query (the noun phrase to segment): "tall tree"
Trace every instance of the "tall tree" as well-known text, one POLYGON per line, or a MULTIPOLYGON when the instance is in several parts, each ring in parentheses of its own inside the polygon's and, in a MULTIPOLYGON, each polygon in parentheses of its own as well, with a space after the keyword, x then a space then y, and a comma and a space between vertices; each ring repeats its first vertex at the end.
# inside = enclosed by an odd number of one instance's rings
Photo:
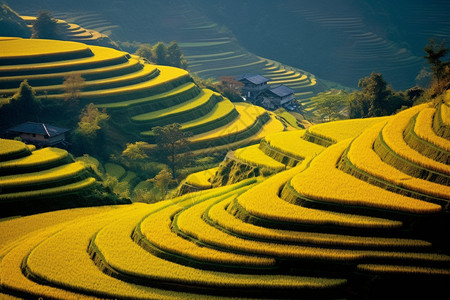
POLYGON ((78 123, 78 131, 82 133, 84 136, 88 137, 95 138, 97 134, 97 131, 101 129, 105 124, 105 122, 109 119, 109 115, 104 111, 99 111, 97 107, 92 103, 88 104, 82 111, 80 116, 80 120, 78 123))
POLYGON ((57 24, 57 20, 51 17, 50 12, 40 12, 36 20, 33 24, 32 29, 32 38, 45 39, 62 39, 63 35, 57 24))
POLYGON ((169 45, 167 49, 167 57, 168 63, 172 66, 184 69, 187 69, 187 62, 177 42, 176 41, 172 41, 169 45))
POLYGON ((163 200, 166 196, 168 191, 169 185, 173 182, 172 175, 168 169, 164 168, 153 178, 146 181, 151 182, 152 182, 156 188, 160 191, 161 195, 161 200, 163 200))
POLYGON ((445 40, 442 40, 438 46, 434 39, 430 39, 429 43, 425 46, 424 51, 428 54, 424 57, 430 65, 431 70, 433 74, 433 79, 436 80, 437 86, 437 91, 435 92, 442 93, 444 85, 442 81, 449 76, 449 70, 450 62, 448 61, 445 62, 441 60, 448 54, 448 50, 445 46, 445 40))
POLYGON ((152 52, 152 46, 149 44, 141 44, 134 54, 138 56, 151 62, 155 61, 154 60, 152 52))
POLYGON ((177 123, 172 123, 174 124, 169 124, 162 127, 161 126, 157 126, 152 129, 156 137, 156 142, 158 150, 165 156, 167 157, 168 161, 170 167, 172 172, 172 176, 176 176, 177 165, 181 163, 177 159, 177 155, 187 150, 189 142, 188 137, 192 135, 188 132, 181 131, 181 125, 177 123))
POLYGON ((67 101, 76 101, 80 98, 81 91, 85 86, 85 80, 79 72, 71 72, 71 73, 67 75, 64 77, 65 79, 63 83, 64 91, 65 91, 64 98, 67 101))
POLYGON ((167 58, 168 54, 168 50, 166 45, 162 42, 158 42, 152 49, 152 56, 155 63, 159 65, 169 65, 168 59, 167 58))

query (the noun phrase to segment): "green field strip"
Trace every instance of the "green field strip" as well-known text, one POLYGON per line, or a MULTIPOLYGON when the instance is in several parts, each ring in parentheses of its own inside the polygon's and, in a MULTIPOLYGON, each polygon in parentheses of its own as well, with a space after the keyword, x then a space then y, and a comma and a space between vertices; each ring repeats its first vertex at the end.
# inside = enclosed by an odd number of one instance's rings
POLYGON ((286 169, 286 166, 278 161, 267 155, 259 149, 259 144, 255 144, 257 145, 253 145, 238 149, 234 153, 234 157, 238 160, 255 167, 262 168, 266 168, 272 170, 276 172, 286 169))
MULTIPOLYGON (((220 101, 206 114, 201 117, 187 122, 181 123, 181 130, 188 131, 194 134, 197 134, 212 130, 218 127, 223 126, 230 123, 234 119, 238 116, 238 112, 236 111, 233 103, 227 99, 223 99, 220 101)), ((151 130, 141 132, 141 136, 153 137, 155 133, 151 130)))
MULTIPOLYGON (((94 91, 80 92, 80 99, 95 99, 95 104, 107 101, 117 100, 122 101, 127 98, 129 99, 135 97, 135 99, 153 95, 163 93, 187 82, 192 81, 187 71, 173 67, 157 66, 160 71, 159 75, 147 81, 126 86, 94 91)), ((58 95, 49 95, 46 97, 57 99, 62 98, 64 94, 58 95)))
POLYGON ((104 167, 105 169, 106 174, 115 177, 120 180, 121 178, 125 176, 126 172, 125 168, 120 165, 113 163, 105 163, 104 167))
POLYGON ((187 119, 193 119, 195 115, 202 114, 204 106, 209 111, 211 107, 211 103, 214 107, 217 98, 212 96, 220 96, 216 93, 208 89, 204 89, 198 96, 187 101, 164 109, 150 112, 133 116, 132 121, 141 123, 142 122, 149 124, 155 124, 162 125, 170 123, 174 118, 177 118, 177 122, 183 122, 185 118, 184 115, 188 115, 187 119))
POLYGON ((446 184, 450 184, 450 166, 436 161, 424 156, 410 147, 403 138, 403 132, 408 125, 410 120, 413 116, 424 108, 427 104, 415 106, 394 116, 385 126, 380 132, 379 136, 375 144, 374 149, 383 160, 394 166, 404 172, 412 176, 433 181, 437 183, 446 184))
POLYGON ((63 164, 68 162, 72 162, 73 160, 69 155, 67 151, 57 148, 44 148, 37 150, 33 151, 30 155, 23 157, 6 161, 0 162, 0 175, 10 175, 14 174, 31 172, 40 171, 63 164))
POLYGON ((224 57, 215 58, 203 59, 198 59, 192 60, 193 63, 198 64, 203 64, 213 62, 219 62, 228 63, 228 60, 232 60, 240 58, 247 56, 247 54, 239 54, 231 56, 229 55, 228 55, 224 57))
POLYGON ((226 57, 235 53, 234 51, 229 51, 227 52, 215 53, 200 55, 193 55, 185 56, 186 59, 190 61, 193 60, 195 63, 196 59, 200 59, 217 57, 224 56, 226 57))
POLYGON ((150 109, 169 107, 171 103, 172 104, 186 101, 192 98, 197 96, 201 90, 197 87, 195 83, 191 82, 187 82, 179 85, 173 89, 162 93, 147 97, 141 98, 125 101, 120 101, 109 103, 103 103, 97 104, 97 107, 102 108, 106 108, 109 110, 120 110, 127 108, 133 109, 135 106, 137 111, 138 110, 149 108, 150 109))
POLYGON ((326 149, 313 159, 309 167, 302 172, 294 176, 285 187, 282 192, 282 197, 287 201, 307 207, 321 208, 338 211, 353 212, 360 214, 366 214, 392 217, 399 218, 404 214, 409 216, 420 215, 431 215, 439 213, 442 209, 441 206, 390 192, 349 175, 336 168, 336 165, 342 154, 349 145, 350 141, 346 140, 330 147, 326 149), (325 187, 322 182, 328 182, 325 187))
POLYGON ((366 272, 370 274, 385 275, 408 276, 412 276, 421 277, 426 276, 427 280, 432 280, 432 278, 436 279, 440 277, 445 277, 448 281, 448 277, 450 277, 450 270, 445 268, 431 267, 410 266, 394 265, 372 264, 358 264, 358 270, 362 272, 366 272))
POLYGON ((231 43, 231 40, 228 40, 224 41, 217 41, 199 42, 185 42, 179 43, 179 46, 182 48, 195 48, 199 47, 204 48, 202 47, 221 46, 231 43))
POLYGON ((65 72, 79 71, 87 69, 93 69, 103 67, 114 66, 114 65, 126 63, 128 60, 125 53, 117 52, 115 56, 104 57, 103 59, 98 55, 84 59, 80 59, 68 60, 63 63, 46 63, 23 66, 25 65, 16 65, 10 68, 0 67, 0 76, 17 76, 22 75, 45 74, 65 72))
POLYGON ((296 76, 293 77, 295 78, 288 78, 272 79, 272 80, 267 83, 269 84, 282 84, 280 83, 289 84, 293 84, 302 83, 308 80, 308 77, 305 75, 301 75, 300 77, 296 76))
POLYGON ((264 62, 261 59, 260 61, 256 61, 247 63, 242 65, 235 65, 224 67, 217 68, 203 69, 195 72, 198 74, 209 73, 213 72, 222 71, 226 71, 236 69, 244 69, 247 67, 251 67, 256 66, 264 62))
POLYGON ((308 232, 284 230, 259 226, 245 222, 233 216, 227 211, 227 207, 232 204, 232 199, 225 199, 225 200, 217 202, 209 206, 204 212, 202 218, 211 225, 231 235, 246 239, 269 242, 282 243, 290 243, 306 245, 312 245, 324 247, 354 248, 361 249, 367 248, 378 249, 405 249, 427 249, 431 247, 431 243, 421 240, 395 238, 373 237, 355 236, 313 232, 308 232))
POLYGON ((444 205, 450 201, 450 187, 424 180, 408 175, 385 163, 381 159, 373 149, 373 145, 378 136, 379 132, 383 127, 385 122, 373 126, 364 132, 351 143, 339 164, 339 168, 361 179, 382 187, 388 190, 401 194, 444 205))
MULTIPOLYGON (((154 65, 146 64, 140 69, 134 72, 121 75, 113 77, 109 77, 95 80, 85 81, 81 94, 85 93, 92 90, 97 91, 104 89, 108 89, 119 88, 126 86, 138 84, 142 82, 147 82, 158 76, 159 71, 154 65)), ((55 84, 57 85, 39 86, 33 86, 34 90, 38 93, 48 93, 49 95, 53 94, 64 93, 64 84, 55 84)), ((0 90, 8 94, 14 93, 18 89, 14 88, 15 89, 6 89, 0 90)))
POLYGON ((29 149, 25 143, 19 141, 3 139, 0 139, 0 162, 23 157, 31 154, 31 150, 29 149))
POLYGON ((88 177, 88 173, 84 165, 79 162, 75 162, 43 171, 14 175, 0 176, 0 195, 15 192, 30 190, 34 190, 58 186, 73 182, 88 177))
MULTIPOLYGON (((27 79, 29 84, 34 87, 38 86, 54 84, 60 84, 64 81, 64 77, 70 74, 70 70, 65 72, 58 72, 41 74, 10 76, 5 76, 0 78, 0 88, 5 89, 15 87, 19 87, 21 82, 27 79)), ((87 81, 101 79, 128 74, 142 69, 143 68, 138 59, 131 58, 125 62, 115 65, 90 69, 85 69, 77 72, 87 81)))
POLYGON ((265 227, 297 229, 312 229, 316 232, 324 230, 328 232, 334 230, 363 232, 369 230, 372 232, 379 230, 385 231, 387 230, 391 231, 402 226, 403 222, 373 217, 363 216, 345 213, 338 213, 303 207, 287 202, 280 198, 279 193, 285 184, 295 175, 303 170, 307 165, 306 161, 299 165, 289 170, 278 173, 265 181, 257 185, 239 197, 229 206, 227 210, 236 217, 246 222, 265 227), (265 199, 265 201, 260 201, 260 199, 265 199))

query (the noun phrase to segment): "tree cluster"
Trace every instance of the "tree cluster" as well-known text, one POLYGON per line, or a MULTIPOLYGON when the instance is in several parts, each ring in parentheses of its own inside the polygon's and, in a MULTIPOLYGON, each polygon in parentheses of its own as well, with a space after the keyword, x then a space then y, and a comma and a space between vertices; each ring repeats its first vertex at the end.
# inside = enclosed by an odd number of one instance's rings
POLYGON ((445 40, 443 40, 438 45, 434 39, 430 39, 429 43, 425 46, 424 50, 427 54, 424 58, 426 59, 430 67, 433 76, 433 80, 431 88, 432 96, 435 96, 441 94, 446 90, 450 88, 450 61, 443 61, 443 58, 448 54, 448 50, 445 45, 445 40))
POLYGON ((187 69, 187 62, 177 42, 173 41, 167 46, 163 42, 159 42, 153 46, 149 44, 144 44, 140 46, 134 54, 139 56, 144 59, 148 60, 148 61, 159 65, 163 65, 172 66, 184 69, 187 69))
POLYGON ((36 20, 32 26, 32 33, 31 38, 40 39, 63 39, 64 35, 60 28, 57 24, 57 20, 53 18, 49 12, 40 12, 36 20))

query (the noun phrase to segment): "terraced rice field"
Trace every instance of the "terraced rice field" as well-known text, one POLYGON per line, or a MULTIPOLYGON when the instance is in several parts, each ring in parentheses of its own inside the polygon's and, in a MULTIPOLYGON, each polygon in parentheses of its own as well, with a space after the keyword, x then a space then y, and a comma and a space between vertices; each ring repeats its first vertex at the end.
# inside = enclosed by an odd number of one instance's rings
POLYGON ((0 60, 6 62, 0 68, 0 94, 8 96, 13 95, 22 81, 26 79, 42 99, 63 100, 65 93, 63 84, 64 78, 73 71, 78 72, 86 81, 79 97, 83 105, 92 102, 100 108, 104 108, 112 117, 110 121, 121 136, 122 143, 139 141, 154 142, 153 127, 177 122, 182 124, 182 129, 194 133, 193 142, 195 150, 219 146, 225 149, 233 147, 239 142, 249 139, 254 143, 261 138, 258 134, 266 129, 270 132, 284 131, 281 122, 270 117, 265 111, 247 104, 234 104, 219 94, 207 89, 202 90, 195 84, 187 71, 172 67, 151 65, 128 53, 105 47, 87 45, 75 42, 40 40, 10 39, 1 41, 3 51, 0 60))
MULTIPOLYGON (((210 189, 207 180, 221 168, 190 175, 189 181, 208 190, 190 193, 154 204, 135 204, 117 207, 91 208, 53 212, 0 222, 1 257, 0 270, 1 286, 4 292, 15 295, 74 299, 94 297, 106 298, 165 299, 220 299, 225 297, 304 298, 336 299, 356 296, 436 296, 445 290, 450 276, 450 255, 441 245, 447 235, 444 224, 448 224, 448 185, 404 173, 378 154, 374 146, 380 134, 387 135, 416 120, 421 113, 430 128, 418 134, 425 140, 436 141, 429 114, 434 118, 442 109, 421 105, 405 111, 393 117, 354 121, 349 125, 335 122, 340 131, 326 130, 321 133, 334 145, 327 147, 308 141, 304 131, 290 131, 269 135, 263 140, 272 151, 263 151, 261 144, 236 150, 237 157, 249 164, 283 165, 285 169, 268 178, 260 177, 243 180, 236 184, 210 189), (290 166, 278 160, 281 154, 298 161, 290 166), (9 228, 14 237, 4 233, 9 228)), ((12 143, 4 152, 13 156, 28 149, 12 143)), ((106 166, 110 173, 125 176, 116 166, 106 166)), ((392 144, 392 152, 401 151, 402 147, 392 144)), ((437 136, 448 141, 450 136, 437 136)))
POLYGON ((30 147, 19 141, 0 139, 0 204, 2 217, 18 214, 26 214, 54 209, 58 209, 76 206, 85 206, 85 201, 81 199, 91 192, 97 185, 92 173, 81 163, 74 161, 66 151, 56 148, 45 148, 36 150, 35 147, 30 147))

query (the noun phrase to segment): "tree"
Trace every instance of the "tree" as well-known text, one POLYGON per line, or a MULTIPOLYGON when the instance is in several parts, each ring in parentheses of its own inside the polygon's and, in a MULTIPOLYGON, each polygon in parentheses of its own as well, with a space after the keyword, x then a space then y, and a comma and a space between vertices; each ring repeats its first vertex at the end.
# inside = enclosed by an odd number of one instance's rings
POLYGON ((149 44, 141 44, 134 54, 138 56, 151 62, 155 61, 154 60, 152 52, 152 46, 149 44))
POLYGON ((168 54, 168 50, 166 45, 162 42, 158 42, 152 49, 152 52, 153 62, 159 65, 169 65, 168 59, 167 58, 168 54))
POLYGON ((215 85, 216 89, 224 96, 231 100, 232 101, 238 102, 243 100, 241 95, 243 84, 243 83, 237 80, 232 76, 224 76, 219 78, 220 82, 216 84, 215 85))
POLYGON ((341 111, 345 109, 348 99, 352 96, 347 93, 343 91, 339 90, 333 90, 326 92, 317 94, 317 96, 311 98, 311 102, 315 103, 316 110, 320 115, 323 120, 332 121, 332 120, 341 119, 343 116, 341 111))
POLYGON ((177 42, 173 41, 169 44, 169 45, 167 49, 167 60, 170 65, 176 67, 184 69, 187 69, 187 62, 177 42))
POLYGON ((63 35, 60 30, 57 24, 57 20, 51 17, 50 12, 40 12, 36 20, 33 24, 32 29, 32 34, 31 38, 44 39, 62 39, 63 35))
POLYGON ((436 85, 435 92, 439 94, 446 88, 449 82, 450 74, 450 61, 443 62, 442 59, 448 54, 448 50, 445 46, 445 42, 443 39, 439 45, 436 43, 434 39, 430 39, 429 43, 425 46, 424 50, 427 54, 424 58, 426 59, 430 66, 433 75, 433 79, 436 81, 436 85))
POLYGON ((149 145, 149 144, 145 142, 138 142, 134 143, 128 143, 126 144, 126 148, 122 153, 122 157, 127 157, 133 160, 139 160, 149 158, 145 150, 146 146, 148 149, 149 145))
POLYGON ((189 140, 188 142, 187 138, 192 135, 188 132, 181 131, 181 125, 177 123, 162 126, 157 126, 152 129, 156 137, 156 142, 157 148, 163 155, 167 157, 173 176, 177 175, 176 174, 176 170, 177 166, 180 162, 177 159, 177 155, 181 153, 188 148, 189 140))
POLYGON ((0 117, 2 126, 9 126, 19 123, 17 122, 32 121, 40 122, 40 116, 42 109, 42 105, 40 100, 35 96, 35 92, 31 86, 29 85, 27 80, 21 81, 21 83, 16 93, 10 98, 8 102, 2 105, 0 109, 0 117))
POLYGON ((154 178, 146 180, 149 182, 153 182, 154 186, 160 191, 161 195, 161 200, 162 200, 166 197, 168 190, 169 184, 173 182, 172 175, 170 171, 165 168, 164 167, 154 178))
POLYGON ((81 92, 81 91, 85 86, 85 80, 79 72, 72 72, 67 75, 63 78, 65 79, 63 83, 64 90, 65 92, 64 97, 65 101, 70 101, 68 100, 75 101, 75 102, 79 99, 81 92))
POLYGON ((98 130, 100 130, 105 123, 109 119, 109 115, 104 111, 99 111, 97 107, 92 103, 88 104, 82 111, 80 116, 80 120, 78 123, 78 131, 84 135, 88 137, 95 138, 98 130))

